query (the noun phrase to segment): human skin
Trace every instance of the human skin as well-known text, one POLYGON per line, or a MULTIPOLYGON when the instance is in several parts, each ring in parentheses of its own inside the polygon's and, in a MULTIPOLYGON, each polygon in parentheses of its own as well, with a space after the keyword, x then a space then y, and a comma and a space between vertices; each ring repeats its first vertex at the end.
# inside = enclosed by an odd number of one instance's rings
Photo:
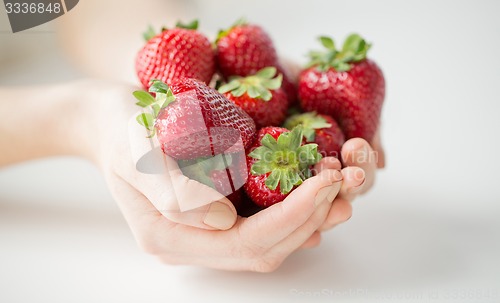
MULTIPOLYGON (((316 175, 305 182, 282 202, 272 206, 248 218, 239 217, 230 202, 202 184, 179 175, 169 176, 141 174, 136 168, 131 149, 142 137, 130 137, 127 125, 137 111, 131 92, 139 88, 125 83, 135 83, 133 67, 134 55, 141 45, 140 32, 150 23, 159 28, 162 24, 171 25, 178 19, 185 19, 191 14, 183 5, 188 2, 192 5, 195 1, 152 0, 136 2, 84 0, 69 14, 58 19, 57 33, 63 48, 72 62, 93 79, 42 86, 0 87, 0 113, 7 113, 0 121, 0 167, 38 158, 62 155, 72 155, 87 159, 99 167, 138 244, 142 249, 169 264, 189 264, 227 270, 268 272, 276 269, 290 254, 299 249, 311 248, 320 244, 321 233, 349 219, 353 213, 351 203, 356 196, 369 190, 375 181, 376 168, 385 165, 379 137, 371 145, 359 138, 348 140, 342 148, 343 168, 337 159, 325 158, 315 166, 316 175), (195 203, 204 206, 188 211, 162 211, 164 204, 175 205, 179 202, 186 204, 195 203), (173 192, 193 192, 198 194, 184 196, 183 201, 178 201, 173 192), (120 14, 104 14, 99 12, 110 12, 120 5, 120 14)), ((293 64, 287 63, 293 76, 298 71, 293 64)))
POLYGON ((154 199, 167 196, 172 186, 177 186, 176 190, 186 190, 199 192, 192 199, 211 197, 214 190, 192 180, 188 182, 181 176, 160 188, 146 181, 150 177, 142 175, 136 170, 130 150, 131 143, 127 128, 128 122, 137 110, 131 95, 135 87, 105 80, 83 80, 74 82, 47 86, 0 88, 0 112, 9 113, 0 122, 0 167, 32 159, 60 155, 73 155, 88 159, 100 168, 113 195, 141 248, 167 264, 189 264, 227 270, 243 270, 263 272, 273 271, 291 254, 298 249, 316 247, 321 241, 321 232, 347 220, 352 214, 351 201, 358 194, 366 190, 373 183, 376 163, 366 157, 359 157, 365 148, 371 151, 371 147, 361 139, 354 139, 347 142, 342 151, 346 167, 342 169, 339 161, 334 158, 325 158, 315 166, 316 176, 309 179, 283 201, 247 218, 237 216, 229 201, 223 197, 217 201, 204 201, 204 207, 182 213, 160 212, 156 206, 162 202, 154 199), (209 208, 214 202, 221 204, 214 210, 209 208), (164 191, 167 195, 157 195, 158 191, 164 191), (15 102, 22 96, 24 102, 15 102), (206 220, 211 212, 212 220, 206 220))

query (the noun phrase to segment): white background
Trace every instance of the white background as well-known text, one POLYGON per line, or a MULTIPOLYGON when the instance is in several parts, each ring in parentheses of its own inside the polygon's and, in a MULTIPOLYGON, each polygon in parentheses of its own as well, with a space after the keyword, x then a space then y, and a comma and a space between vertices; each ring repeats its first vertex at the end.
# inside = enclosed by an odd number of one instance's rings
MULTIPOLYGON (((83 160, 65 158, 37 161, 0 170, 0 302, 181 302, 199 300, 211 302, 246 302, 331 301, 349 298, 369 302, 500 302, 500 198, 498 149, 500 78, 500 2, 490 1, 200 1, 194 4, 192 14, 201 16, 202 25, 211 33, 242 15, 266 28, 274 39, 280 53, 301 63, 305 62, 304 53, 319 45, 314 38, 322 33, 337 37, 338 43, 350 32, 357 31, 374 43, 370 55, 383 68, 387 84, 387 96, 383 111, 383 139, 387 154, 387 168, 379 173, 376 188, 355 202, 353 217, 349 222, 325 234, 320 248, 292 255, 276 273, 264 274, 222 272, 200 268, 164 266, 138 249, 128 228, 111 198, 98 171, 83 160)), ((0 85, 24 85, 53 82, 81 77, 65 60, 50 25, 32 29, 45 32, 10 34, 6 17, 0 12, 0 85)), ((66 17, 79 13, 77 7, 66 17)))

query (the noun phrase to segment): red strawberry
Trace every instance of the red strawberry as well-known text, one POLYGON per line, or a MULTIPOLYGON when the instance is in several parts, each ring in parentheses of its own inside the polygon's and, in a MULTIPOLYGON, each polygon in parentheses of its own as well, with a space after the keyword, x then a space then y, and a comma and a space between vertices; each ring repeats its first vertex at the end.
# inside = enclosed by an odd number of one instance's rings
POLYGON ((371 47, 358 34, 352 34, 346 40, 341 51, 337 51, 332 39, 325 37, 321 37, 322 44, 327 48, 327 52, 312 52, 310 67, 302 72, 299 78, 299 98, 303 109, 307 111, 315 111, 322 114, 330 115, 337 121, 344 132, 346 139, 357 137, 363 138, 370 142, 373 138, 378 128, 382 105, 385 94, 385 82, 382 72, 373 61, 366 59, 367 50, 371 47))
POLYGON ((225 195, 233 204, 237 208, 241 206, 242 200, 242 192, 238 189, 233 191, 230 180, 230 176, 229 169, 223 170, 213 170, 210 175, 210 177, 214 185, 214 188, 219 192, 225 195))
POLYGON ((257 139, 252 146, 247 157, 247 162, 249 173, 247 182, 244 187, 245 191, 254 203, 262 207, 267 207, 284 200, 286 196, 306 179, 312 175, 311 166, 317 163, 322 157, 317 151, 317 144, 304 144, 302 127, 299 126, 290 131, 284 128, 274 127, 270 127, 262 128, 258 133, 257 139))
POLYGON ((136 71, 139 79, 144 87, 149 88, 151 79, 158 79, 170 85, 175 80, 179 78, 195 78, 208 84, 215 72, 215 55, 209 40, 206 37, 196 30, 198 23, 196 21, 187 26, 178 23, 177 28, 164 30, 159 34, 155 35, 150 31, 144 35, 148 43, 139 51, 136 60, 136 71))
POLYGON ((228 99, 232 101, 246 112, 253 118, 257 128, 268 126, 274 126, 281 125, 286 116, 288 106, 288 102, 286 94, 281 88, 282 76, 281 74, 274 78, 277 71, 275 67, 269 67, 261 70, 254 75, 245 77, 233 77, 229 83, 224 85, 219 88, 219 92, 224 94, 228 99))
POLYGON ((276 67, 283 76, 283 87, 290 101, 296 100, 296 90, 295 86, 279 64, 277 53, 272 41, 268 34, 260 26, 248 24, 243 21, 239 21, 228 30, 220 31, 216 42, 217 50, 217 60, 218 66, 223 77, 227 79, 232 76, 249 76, 266 67, 276 67))
POLYGON ((292 129, 298 125, 302 125, 305 139, 306 137, 306 142, 313 142, 318 144, 318 152, 324 157, 332 156, 340 159, 340 152, 345 140, 344 134, 334 119, 327 115, 316 114, 315 112, 307 112, 309 113, 297 114, 292 116, 287 119, 284 124, 284 127, 288 129, 292 129))
POLYGON ((138 115, 137 121, 151 131, 151 136, 156 134, 165 154, 177 159, 195 159, 201 157, 209 157, 223 153, 242 152, 251 145, 255 134, 255 123, 244 111, 215 90, 195 79, 186 78, 174 81, 170 87, 158 80, 154 80, 149 92, 157 94, 155 99, 146 91, 137 91, 133 94, 139 101, 137 105, 147 108, 151 108, 152 112, 148 112, 138 115))
POLYGON ((246 159, 244 151, 238 153, 218 155, 214 157, 205 157, 189 160, 177 160, 179 166, 185 176, 215 189, 228 198, 236 207, 240 206, 242 198, 242 191, 241 189, 246 181, 248 175, 246 165, 246 159))

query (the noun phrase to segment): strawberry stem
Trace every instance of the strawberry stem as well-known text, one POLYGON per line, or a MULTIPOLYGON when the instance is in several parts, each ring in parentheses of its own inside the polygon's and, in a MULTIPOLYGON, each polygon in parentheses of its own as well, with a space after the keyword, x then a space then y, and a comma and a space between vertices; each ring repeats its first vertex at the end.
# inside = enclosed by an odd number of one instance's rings
POLYGON ((317 129, 328 128, 332 126, 331 124, 327 122, 324 118, 318 115, 314 112, 309 112, 301 114, 296 114, 289 117, 285 122, 283 126, 286 128, 291 130, 297 126, 302 124, 304 136, 307 142, 311 142, 314 141, 317 129))
POLYGON ((320 51, 312 51, 309 53, 310 61, 308 67, 316 66, 319 71, 326 71, 331 68, 333 68, 339 72, 348 71, 352 68, 352 64, 366 59, 368 50, 370 49, 371 45, 364 40, 359 34, 351 34, 345 40, 341 50, 337 50, 335 46, 334 40, 329 37, 321 36, 319 39, 321 43, 326 50, 320 51))
POLYGON ((230 82, 219 87, 218 91, 221 93, 225 93, 230 92, 235 97, 239 97, 247 93, 250 98, 261 99, 264 101, 270 101, 272 98, 271 90, 275 90, 281 87, 283 79, 282 73, 276 76, 277 70, 275 67, 267 67, 260 70, 252 76, 243 77, 235 76, 231 78, 230 82))
POLYGON ((161 110, 176 100, 168 84, 156 79, 150 81, 152 84, 149 89, 149 93, 142 90, 134 91, 133 96, 139 101, 135 104, 148 111, 139 114, 136 118, 137 122, 149 131, 148 138, 150 138, 154 136, 156 132, 154 125, 161 110), (151 93, 156 93, 154 98, 151 93))

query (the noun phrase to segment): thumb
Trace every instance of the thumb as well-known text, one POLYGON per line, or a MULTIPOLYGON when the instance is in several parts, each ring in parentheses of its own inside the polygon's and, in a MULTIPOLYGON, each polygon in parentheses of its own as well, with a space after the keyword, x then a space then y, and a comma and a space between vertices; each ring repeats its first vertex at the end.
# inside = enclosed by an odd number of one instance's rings
POLYGON ((219 229, 223 230, 231 228, 236 221, 237 213, 232 203, 222 194, 212 188, 185 176, 174 159, 165 155, 162 151, 157 141, 153 138, 145 139, 145 130, 131 120, 129 124, 130 150, 136 169, 132 171, 126 180, 144 195, 162 215, 174 222, 204 229, 219 229))

